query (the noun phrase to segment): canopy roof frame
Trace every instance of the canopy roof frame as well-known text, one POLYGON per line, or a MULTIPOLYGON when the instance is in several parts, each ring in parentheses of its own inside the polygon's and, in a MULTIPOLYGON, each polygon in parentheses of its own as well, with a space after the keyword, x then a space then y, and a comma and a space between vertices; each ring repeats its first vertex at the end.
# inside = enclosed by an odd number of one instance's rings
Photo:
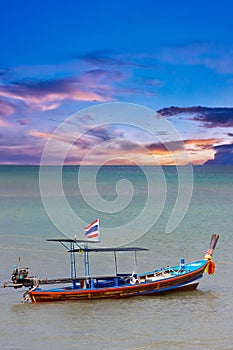
POLYGON ((64 238, 60 238, 56 239, 47 239, 47 241, 54 242, 58 242, 62 244, 62 246, 66 248, 68 253, 70 253, 71 269, 71 276, 75 281, 76 277, 76 264, 75 253, 84 253, 84 272, 86 277, 90 277, 90 273, 89 252, 114 252, 115 270, 117 276, 117 265, 116 252, 134 252, 135 258, 135 266, 137 271, 137 263, 136 252, 141 251, 148 251, 148 248, 136 247, 104 247, 96 248, 98 247, 89 248, 87 243, 101 243, 98 241, 84 240, 64 238), (83 247, 78 243, 83 243, 84 245, 83 247), (75 244, 77 247, 79 248, 75 248, 75 244), (65 243, 70 243, 68 244, 65 243))

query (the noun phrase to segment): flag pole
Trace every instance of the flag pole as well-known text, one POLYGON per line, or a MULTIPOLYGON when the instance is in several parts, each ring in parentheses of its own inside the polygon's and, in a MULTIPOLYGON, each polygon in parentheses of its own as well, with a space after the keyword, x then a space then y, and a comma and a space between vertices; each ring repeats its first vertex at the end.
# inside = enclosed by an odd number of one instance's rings
POLYGON ((90 267, 89 258, 88 243, 88 239, 98 237, 98 241, 100 241, 99 230, 99 219, 96 219, 96 220, 86 227, 84 228, 85 232, 85 235, 87 239, 85 243, 84 244, 84 271, 86 279, 90 278, 90 267))
POLYGON ((88 249, 88 244, 89 243, 85 242, 84 247, 84 269, 85 277, 89 277, 89 271, 90 273, 89 264, 88 249))

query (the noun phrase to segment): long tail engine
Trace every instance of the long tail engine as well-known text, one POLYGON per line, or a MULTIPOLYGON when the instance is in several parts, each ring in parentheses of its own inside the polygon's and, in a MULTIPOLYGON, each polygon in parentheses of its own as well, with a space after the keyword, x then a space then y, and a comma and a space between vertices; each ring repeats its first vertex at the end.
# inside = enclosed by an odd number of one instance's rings
POLYGON ((33 287, 35 284, 37 280, 34 276, 29 276, 29 271, 31 270, 27 267, 15 267, 12 273, 11 278, 13 285, 14 288, 29 287, 33 287))

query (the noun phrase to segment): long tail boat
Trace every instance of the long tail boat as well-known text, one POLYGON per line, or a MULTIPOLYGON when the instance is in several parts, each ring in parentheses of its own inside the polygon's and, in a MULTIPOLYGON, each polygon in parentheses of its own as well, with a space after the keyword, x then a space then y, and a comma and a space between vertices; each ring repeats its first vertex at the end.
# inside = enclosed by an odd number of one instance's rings
MULTIPOLYGON (((16 288, 27 287, 28 289, 23 296, 23 301, 35 303, 40 302, 73 301, 112 298, 121 298, 141 296, 153 296, 175 291, 190 290, 195 290, 205 271, 210 274, 214 274, 215 264, 212 259, 212 255, 219 238, 219 234, 212 234, 209 248, 201 260, 185 263, 184 259, 180 259, 180 263, 175 266, 167 266, 163 268, 141 273, 136 273, 120 274, 117 270, 117 260, 116 256, 117 252, 134 252, 136 257, 136 253, 140 251, 144 251, 149 249, 137 247, 99 248, 89 246, 90 240, 62 239, 48 239, 48 241, 59 242, 66 248, 70 255, 71 269, 71 278, 46 279, 41 280, 29 274, 30 269, 16 266, 12 274, 12 282, 4 284, 5 288, 10 286, 16 288), (90 270, 89 255, 92 253, 104 253, 113 251, 115 260, 115 274, 108 276, 92 276, 90 270), (76 277, 76 253, 82 253, 84 258, 84 276, 80 277, 76 277), (42 289, 40 285, 57 284, 63 284, 63 287, 55 287, 42 289)), ((93 243, 98 243, 94 240, 93 243)))

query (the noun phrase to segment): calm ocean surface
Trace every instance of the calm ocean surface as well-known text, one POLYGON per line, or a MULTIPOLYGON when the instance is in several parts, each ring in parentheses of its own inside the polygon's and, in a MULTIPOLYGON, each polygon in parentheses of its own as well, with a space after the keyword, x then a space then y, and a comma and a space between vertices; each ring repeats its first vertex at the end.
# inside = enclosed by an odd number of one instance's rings
MULTIPOLYGON (((131 299, 49 304, 22 304, 21 299, 24 291, 5 288, 0 288, 0 349, 64 349, 132 349, 183 349, 198 350, 213 349, 220 350, 233 349, 233 237, 233 167, 225 166, 193 167, 194 177, 192 198, 185 217, 172 233, 166 233, 166 226, 176 202, 179 183, 176 167, 164 167, 163 171, 166 188, 165 202, 160 214, 160 207, 163 196, 161 174, 151 167, 147 170, 155 180, 154 203, 143 213, 148 194, 147 181, 142 170, 136 167, 101 167, 95 182, 100 199, 96 200, 91 191, 86 193, 86 198, 92 201, 87 205, 77 185, 78 167, 65 167, 62 174, 64 195, 73 214, 88 223, 99 216, 102 229, 118 228, 122 232, 124 226, 138 217, 144 229, 140 234, 138 226, 129 229, 130 241, 136 245, 150 248, 149 252, 138 253, 138 272, 177 263, 182 257, 187 261, 202 258, 209 245, 211 233, 220 233, 220 238, 213 257, 216 264, 215 276, 204 275, 196 292, 176 293, 159 297, 144 297, 131 299), (101 198, 111 206, 111 202, 117 199, 117 184, 122 178, 130 182, 129 191, 133 190, 130 202, 118 211, 116 206, 112 212, 100 211, 89 204, 95 202, 97 207, 101 198), (154 224, 150 228, 147 219, 154 216, 154 224)), ((69 257, 63 248, 53 243, 46 242, 46 238, 57 238, 63 235, 50 219, 42 203, 39 186, 39 168, 34 166, 0 166, 0 284, 9 279, 13 268, 20 256, 22 265, 30 266, 33 272, 39 277, 69 277, 69 257)), ((113 258, 108 252, 102 259, 94 256, 91 261, 93 273, 97 272, 111 273, 113 258)), ((82 224, 78 225, 75 233, 67 213, 59 212, 59 196, 52 192, 54 207, 58 212, 66 227, 73 234, 82 235, 82 224)), ((133 257, 120 252, 119 259, 119 268, 122 272, 135 270, 133 257)), ((85 188, 91 187, 93 167, 84 168, 85 188)), ((48 167, 48 177, 52 183, 57 167, 48 167)), ((82 270, 81 257, 77 256, 79 274, 82 270)), ((123 203, 127 203, 127 189, 123 195, 123 203)))

